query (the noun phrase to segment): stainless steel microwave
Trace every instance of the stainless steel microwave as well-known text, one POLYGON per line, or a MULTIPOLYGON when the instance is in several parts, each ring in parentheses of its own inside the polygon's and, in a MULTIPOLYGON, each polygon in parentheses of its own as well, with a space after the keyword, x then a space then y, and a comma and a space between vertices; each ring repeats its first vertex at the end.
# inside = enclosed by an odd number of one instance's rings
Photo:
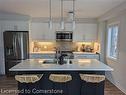
POLYGON ((73 39, 73 32, 71 31, 56 31, 56 41, 70 41, 70 43, 73 39))

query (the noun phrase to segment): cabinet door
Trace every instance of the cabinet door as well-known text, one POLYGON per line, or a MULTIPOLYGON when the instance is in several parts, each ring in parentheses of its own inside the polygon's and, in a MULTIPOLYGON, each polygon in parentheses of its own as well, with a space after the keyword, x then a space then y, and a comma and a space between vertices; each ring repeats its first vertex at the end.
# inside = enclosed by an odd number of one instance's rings
POLYGON ((72 23, 65 23, 65 29, 68 31, 72 31, 73 30, 72 27, 72 23))
POLYGON ((73 56, 77 59, 95 59, 99 60, 99 55, 97 54, 76 54, 73 56))
POLYGON ((48 23, 41 23, 35 22, 37 23, 31 23, 31 29, 30 33, 32 41, 33 40, 39 40, 50 41, 54 41, 55 39, 55 27, 57 26, 53 25, 53 28, 50 32, 48 25, 48 23))
POLYGON ((104 95, 104 81, 103 81, 99 83, 94 83, 82 81, 81 84, 82 84, 81 89, 81 95, 104 95))
POLYGON ((89 58, 94 59, 100 60, 99 55, 97 54, 92 54, 94 55, 91 54, 87 56, 89 56, 89 58))
POLYGON ((2 31, 12 30, 13 31, 29 31, 29 22, 27 21, 3 21, 2 24, 2 31))
POLYGON ((97 39, 97 24, 87 24, 81 23, 83 24, 76 24, 76 26, 75 30, 73 34, 74 34, 73 39, 75 41, 86 41, 84 42, 96 41, 97 39))
POLYGON ((86 59, 90 58, 86 55, 82 54, 77 54, 73 56, 77 59, 86 59))
POLYGON ((30 59, 54 59, 55 58, 55 54, 30 54, 30 59))
POLYGON ((83 40, 88 41, 90 42, 91 41, 97 41, 98 37, 97 39, 98 32, 97 34, 97 24, 86 24, 85 27, 86 31, 84 33, 85 35, 85 39, 83 40))

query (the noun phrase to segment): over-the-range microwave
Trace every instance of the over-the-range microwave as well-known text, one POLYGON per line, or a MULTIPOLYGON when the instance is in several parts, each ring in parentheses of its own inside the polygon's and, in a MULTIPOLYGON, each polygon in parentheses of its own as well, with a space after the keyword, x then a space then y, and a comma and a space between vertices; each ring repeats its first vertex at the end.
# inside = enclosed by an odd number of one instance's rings
POLYGON ((73 39, 73 32, 71 31, 56 31, 56 41, 70 41, 70 43, 73 39))

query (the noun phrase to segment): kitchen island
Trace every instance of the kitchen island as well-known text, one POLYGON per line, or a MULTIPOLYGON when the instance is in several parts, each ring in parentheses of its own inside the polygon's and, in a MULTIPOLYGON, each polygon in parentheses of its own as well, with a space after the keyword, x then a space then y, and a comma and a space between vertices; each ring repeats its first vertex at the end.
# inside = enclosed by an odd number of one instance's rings
MULTIPOLYGON (((44 63, 46 59, 27 59, 29 60, 24 60, 20 63, 10 69, 10 71, 15 72, 18 74, 16 75, 29 74, 43 74, 43 76, 40 81, 34 84, 28 83, 30 84, 20 83, 18 81, 18 85, 19 89, 25 88, 35 89, 33 88, 40 89, 46 89, 46 90, 55 88, 53 85, 53 84, 49 79, 50 74, 68 74, 72 76, 72 81, 68 83, 70 85, 64 87, 66 91, 67 88, 68 92, 64 92, 63 94, 45 93, 41 94, 40 93, 38 94, 34 93, 30 94, 19 94, 22 95, 66 95, 64 94, 71 95, 104 95, 104 81, 101 82, 97 84, 95 83, 87 83, 81 80, 80 75, 81 74, 92 74, 101 75, 105 75, 105 71, 113 71, 113 69, 105 64, 95 59, 71 59, 71 64, 66 64, 60 65, 55 63, 54 64, 52 59, 48 59, 48 62, 51 62, 49 63, 44 63)), ((60 87, 56 85, 58 90, 60 87)))

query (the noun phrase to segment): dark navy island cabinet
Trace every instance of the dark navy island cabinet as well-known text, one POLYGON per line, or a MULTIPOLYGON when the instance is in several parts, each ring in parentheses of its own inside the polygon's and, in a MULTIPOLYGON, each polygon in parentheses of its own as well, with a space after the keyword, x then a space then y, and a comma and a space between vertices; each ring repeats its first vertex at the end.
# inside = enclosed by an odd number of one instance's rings
POLYGON ((18 95, 66 95, 63 93, 56 94, 54 93, 35 93, 31 91, 34 90, 35 92, 35 89, 42 90, 46 90, 59 89, 57 88, 64 90, 67 95, 104 95, 104 81, 103 81, 99 83, 89 83, 82 80, 81 79, 79 75, 80 73, 83 74, 98 74, 103 75, 106 73, 103 71, 82 71, 84 72, 80 71, 65 71, 61 72, 57 71, 58 72, 51 71, 47 71, 49 72, 18 72, 18 75, 23 74, 34 74, 38 73, 43 74, 43 77, 38 81, 34 83, 22 83, 18 82, 18 89, 20 90, 25 89, 29 91, 29 90, 32 92, 28 93, 21 93, 18 95), (70 74, 72 77, 72 81, 68 82, 67 85, 68 86, 64 85, 61 88, 58 84, 58 83, 54 85, 52 84, 54 83, 49 80, 49 75, 51 74, 70 74))

